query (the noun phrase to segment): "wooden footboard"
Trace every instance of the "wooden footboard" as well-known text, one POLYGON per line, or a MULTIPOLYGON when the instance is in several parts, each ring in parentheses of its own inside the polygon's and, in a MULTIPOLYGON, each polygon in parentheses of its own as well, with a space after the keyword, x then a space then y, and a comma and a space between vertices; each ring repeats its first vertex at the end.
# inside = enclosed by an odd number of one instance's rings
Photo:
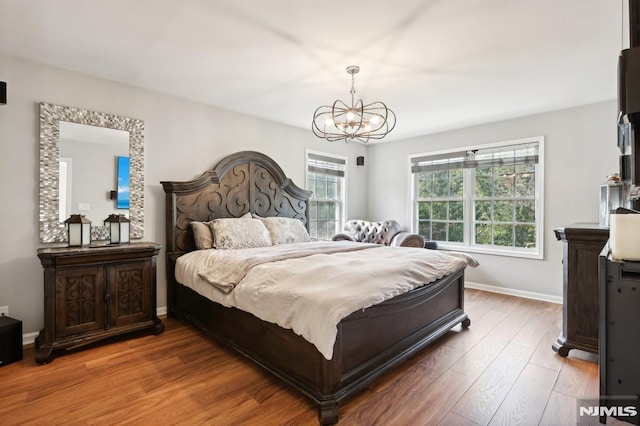
POLYGON ((338 419, 338 403, 360 390, 376 378, 417 352, 458 324, 469 325, 469 320, 463 309, 464 272, 460 271, 438 281, 364 310, 353 313, 340 323, 332 360, 326 360, 313 345, 291 331, 261 320, 249 313, 233 308, 228 308, 210 301, 188 288, 179 284, 174 285, 173 304, 169 311, 191 321, 212 337, 250 359, 313 400, 319 407, 320 423, 333 425, 338 419))

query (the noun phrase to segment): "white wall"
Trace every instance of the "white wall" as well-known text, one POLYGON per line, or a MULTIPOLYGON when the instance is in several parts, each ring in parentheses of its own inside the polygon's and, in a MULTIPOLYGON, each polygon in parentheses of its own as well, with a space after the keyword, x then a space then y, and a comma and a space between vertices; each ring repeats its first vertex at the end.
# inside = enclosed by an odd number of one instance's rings
POLYGON ((617 128, 616 105, 615 100, 566 110, 542 114, 385 144, 370 145, 368 152, 369 187, 368 210, 371 219, 394 218, 410 228, 410 202, 408 168, 408 155, 453 148, 545 135, 544 260, 537 260, 478 254, 479 268, 467 268, 466 279, 470 282, 562 297, 562 247, 553 234, 553 228, 578 222, 598 222, 599 187, 606 175, 618 171, 617 128))
MULTIPOLYGON (((314 137, 311 132, 93 77, 6 56, 0 54, 0 79, 8 82, 8 105, 0 106, 0 143, 4 152, 0 159, 0 185, 3 202, 0 231, 0 306, 9 305, 12 316, 22 319, 25 333, 37 331, 43 326, 43 274, 36 253, 39 243, 38 213, 39 175, 39 102, 48 102, 137 118, 145 121, 145 240, 164 244, 164 195, 159 181, 191 179, 226 155, 242 150, 257 150, 271 156, 298 185, 304 186, 305 152, 306 148, 349 156, 349 217, 374 219, 393 218, 409 226, 409 205, 407 158, 408 154, 541 135, 546 136, 545 163, 545 260, 534 260, 478 255, 482 266, 466 273, 469 281, 557 296, 561 295, 561 244, 553 237, 553 228, 579 221, 596 222, 598 213, 598 188, 604 177, 617 170, 616 129, 616 107, 614 101, 406 140, 367 146, 339 143, 329 144, 314 137), (355 167, 355 156, 366 156, 365 167, 355 167)), ((158 262, 158 306, 166 306, 164 250, 158 262)))
MULTIPOLYGON (((299 186, 305 187, 305 148, 348 156, 349 177, 349 212, 355 217, 366 216, 366 169, 355 166, 355 157, 365 154, 366 148, 358 144, 327 143, 313 136, 310 130, 299 129, 97 78, 6 56, 0 54, 0 79, 8 83, 8 104, 0 107, 0 143, 3 151, 0 157, 0 185, 3 202, 0 231, 0 306, 9 305, 10 315, 23 320, 23 332, 28 333, 38 331, 43 325, 43 272, 36 254, 39 244, 38 210, 39 184, 39 102, 48 102, 145 120, 145 211, 144 240, 164 244, 164 193, 159 182, 163 180, 186 180, 195 177, 225 156, 239 150, 256 150, 271 156, 299 186)), ((164 249, 158 260, 158 307, 166 306, 164 249)))

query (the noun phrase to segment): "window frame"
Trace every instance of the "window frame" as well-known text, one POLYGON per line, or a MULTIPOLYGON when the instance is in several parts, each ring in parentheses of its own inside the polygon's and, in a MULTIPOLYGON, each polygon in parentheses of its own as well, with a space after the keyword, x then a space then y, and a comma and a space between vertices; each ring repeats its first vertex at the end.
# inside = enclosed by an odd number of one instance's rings
MULTIPOLYGON (((309 208, 312 201, 323 202, 337 202, 339 211, 337 228, 336 233, 342 232, 347 216, 347 207, 348 165, 348 157, 336 154, 309 149, 305 149, 305 188, 310 191, 312 190, 309 186, 309 155, 311 154, 341 161, 344 161, 344 176, 338 179, 337 192, 340 196, 338 199, 321 198, 314 198, 315 194, 314 192, 309 200, 309 208)), ((311 236, 311 222, 312 224, 311 212, 309 212, 309 233, 311 236)), ((318 237, 310 236, 315 240, 324 241, 317 238, 318 237)))
MULTIPOLYGON (((438 241, 438 248, 446 250, 452 250, 475 253, 544 260, 544 150, 545 140, 544 135, 521 139, 504 141, 458 148, 412 154, 408 155, 410 221, 412 232, 418 233, 418 202, 421 200, 416 197, 416 179, 411 169, 413 159, 418 157, 431 156, 443 156, 463 151, 486 150, 505 148, 511 146, 538 143, 538 162, 536 166, 534 199, 535 211, 536 239, 536 249, 530 249, 511 247, 490 246, 473 243, 473 233, 475 218, 475 213, 473 209, 475 198, 475 169, 463 169, 463 216, 464 230, 463 243, 457 243, 442 241, 438 241)), ((511 200, 517 201, 518 197, 510 197, 511 200)), ((502 197, 490 197, 488 200, 502 197)))

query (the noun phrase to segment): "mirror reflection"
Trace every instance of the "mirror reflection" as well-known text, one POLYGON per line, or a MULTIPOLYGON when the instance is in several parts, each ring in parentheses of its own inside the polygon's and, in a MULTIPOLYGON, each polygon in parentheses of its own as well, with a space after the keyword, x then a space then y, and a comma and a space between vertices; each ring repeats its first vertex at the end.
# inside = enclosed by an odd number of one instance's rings
POLYGON ((91 220, 94 225, 99 225, 111 214, 124 214, 128 216, 129 174, 129 132, 121 130, 60 121, 60 132, 59 219, 62 223, 71 214, 82 214, 91 220))

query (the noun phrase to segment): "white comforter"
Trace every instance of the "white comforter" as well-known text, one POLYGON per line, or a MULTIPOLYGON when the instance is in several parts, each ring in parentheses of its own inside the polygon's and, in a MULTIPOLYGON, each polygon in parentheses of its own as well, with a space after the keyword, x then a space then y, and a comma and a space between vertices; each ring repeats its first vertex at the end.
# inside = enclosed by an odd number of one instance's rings
POLYGON ((377 304, 461 269, 466 265, 477 266, 477 261, 469 255, 462 253, 401 247, 388 247, 343 241, 284 244, 262 248, 235 250, 200 250, 181 256, 176 264, 176 280, 212 300, 229 307, 235 307, 251 313, 261 319, 292 330, 313 344, 327 360, 331 360, 339 322, 353 312, 377 304), (332 254, 323 254, 328 249, 332 254))

